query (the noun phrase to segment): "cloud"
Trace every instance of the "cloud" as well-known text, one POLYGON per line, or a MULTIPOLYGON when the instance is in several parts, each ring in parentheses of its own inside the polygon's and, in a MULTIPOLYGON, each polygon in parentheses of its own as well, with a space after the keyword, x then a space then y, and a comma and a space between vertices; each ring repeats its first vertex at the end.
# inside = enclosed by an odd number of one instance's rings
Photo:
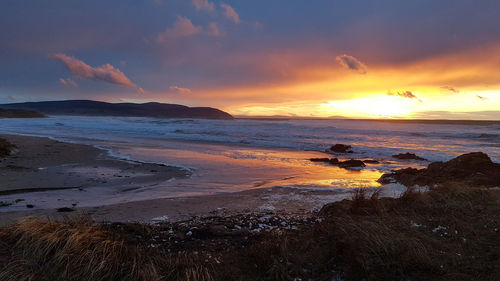
POLYGON ((336 59, 341 66, 347 69, 349 69, 360 73, 361 74, 366 74, 367 72, 367 66, 357 59, 355 57, 344 54, 345 55, 337 56, 336 59))
POLYGON ((65 79, 61 78, 59 80, 62 85, 67 86, 74 87, 74 88, 78 87, 77 83, 71 79, 69 78, 65 79))
POLYGON ((420 99, 414 94, 410 91, 397 92, 393 92, 389 91, 387 94, 387 95, 392 96, 398 96, 403 98, 414 99, 419 100, 417 101, 422 102, 422 100, 420 99))
POLYGON ((123 85, 129 87, 137 87, 136 84, 132 83, 130 79, 125 76, 125 74, 118 69, 109 64, 104 65, 99 67, 92 67, 82 61, 75 58, 75 57, 68 56, 65 54, 60 53, 49 56, 63 63, 73 75, 87 79, 97 81, 101 81, 110 83, 114 84, 123 85))
POLYGON ((442 86, 441 88, 449 91, 454 93, 458 93, 461 92, 457 89, 449 86, 442 86))
POLYGON ((216 23, 209 23, 207 31, 208 35, 216 37, 220 37, 224 35, 224 34, 218 27, 216 23))
POLYGON ((192 92, 191 89, 187 88, 184 88, 176 86, 170 86, 169 89, 174 92, 181 94, 187 94, 192 92))
POLYGON ((186 37, 195 35, 199 34, 202 30, 202 26, 195 26, 187 17, 177 16, 177 20, 173 26, 158 34, 156 38, 157 42, 164 42, 170 39, 182 37, 186 37))
POLYGON ((145 92, 143 88, 139 87, 137 87, 138 94, 139 93, 143 95, 145 94, 145 92))
POLYGON ((213 3, 208 1, 209 0, 192 0, 192 2, 196 10, 205 10, 211 12, 215 11, 214 10, 214 5, 213 3))
POLYGON ((230 5, 223 3, 220 4, 220 5, 225 11, 225 16, 230 19, 235 23, 239 23, 240 21, 239 15, 236 12, 230 5))
POLYGON ((483 100, 487 100, 487 98, 479 95, 476 95, 478 99, 483 100))

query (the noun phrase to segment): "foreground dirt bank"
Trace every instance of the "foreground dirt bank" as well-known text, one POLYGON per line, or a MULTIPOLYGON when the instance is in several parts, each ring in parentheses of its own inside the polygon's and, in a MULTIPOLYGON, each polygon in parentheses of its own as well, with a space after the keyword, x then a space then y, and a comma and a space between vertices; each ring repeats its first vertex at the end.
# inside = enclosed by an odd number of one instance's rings
POLYGON ((152 225, 124 223, 101 224, 83 217, 66 220, 26 219, 0 229, 0 280, 91 280, 142 280, 500 280, 500 247, 498 243, 500 190, 466 186, 459 183, 447 183, 423 193, 410 189, 399 198, 379 198, 377 192, 360 190, 349 200, 327 204, 319 213, 307 216, 247 214, 231 215, 221 213, 174 223, 166 222, 152 225))

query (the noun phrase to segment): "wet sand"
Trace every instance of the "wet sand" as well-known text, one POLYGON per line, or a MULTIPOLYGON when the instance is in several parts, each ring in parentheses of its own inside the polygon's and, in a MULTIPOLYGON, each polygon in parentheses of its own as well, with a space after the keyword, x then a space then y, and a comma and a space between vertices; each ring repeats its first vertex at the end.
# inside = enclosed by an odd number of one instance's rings
MULTIPOLYGON (((352 197, 349 189, 325 190, 301 188, 280 187, 253 189, 238 192, 201 196, 156 199, 115 204, 99 205, 99 198, 91 198, 97 202, 96 206, 80 206, 78 201, 68 201, 67 206, 74 212, 59 212, 55 209, 36 206, 32 209, 26 207, 28 200, 16 201, 24 197, 36 195, 36 191, 55 190, 69 192, 73 195, 89 196, 91 190, 118 190, 117 193, 130 191, 176 178, 187 178, 190 172, 180 168, 156 164, 148 164, 121 160, 110 157, 107 152, 91 146, 60 142, 45 138, 7 135, 1 137, 7 139, 19 147, 19 152, 0 160, 0 201, 13 205, 0 208, 0 225, 25 216, 49 216, 54 218, 84 214, 101 221, 142 222, 150 223, 163 220, 176 221, 185 220, 195 216, 203 216, 244 213, 270 213, 304 215, 310 214, 327 203, 352 197)), ((400 186, 384 187, 385 196, 394 196, 404 189, 400 186)), ((61 196, 68 193, 54 193, 61 196)))
POLYGON ((0 137, 4 138, 18 146, 18 150, 10 156, 5 158, 0 158, 0 172, 1 178, 0 195, 56 189, 83 189, 98 186, 132 186, 143 183, 161 181, 189 176, 188 172, 179 168, 162 165, 142 163, 121 160, 110 157, 106 151, 91 146, 61 142, 45 138, 6 135, 0 137))

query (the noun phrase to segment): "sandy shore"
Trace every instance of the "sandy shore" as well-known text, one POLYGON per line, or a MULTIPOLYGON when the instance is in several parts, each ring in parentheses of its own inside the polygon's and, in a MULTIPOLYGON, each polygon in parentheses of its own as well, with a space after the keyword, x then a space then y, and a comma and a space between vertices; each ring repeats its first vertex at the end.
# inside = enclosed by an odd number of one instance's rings
POLYGON ((56 141, 46 138, 4 135, 0 137, 7 139, 18 146, 18 151, 7 157, 0 160, 0 172, 1 178, 0 195, 21 193, 55 189, 82 189, 97 186, 131 186, 142 183, 163 181, 173 178, 185 177, 189 175, 187 171, 174 167, 169 167, 164 165, 140 163, 129 161, 124 161, 110 157, 106 151, 90 146, 56 141))
MULTIPOLYGON (((279 187, 247 190, 240 192, 177 198, 165 198, 89 207, 79 206, 77 201, 68 203, 68 207, 75 211, 69 212, 58 212, 48 207, 35 208, 27 208, 30 202, 25 198, 47 190, 61 190, 68 193, 86 196, 94 189, 104 190, 115 189, 125 192, 150 184, 151 185, 174 178, 189 177, 189 172, 180 168, 154 164, 147 164, 121 160, 109 157, 106 151, 91 146, 60 142, 45 138, 6 135, 1 137, 7 139, 19 147, 19 151, 9 157, 0 160, 0 201, 11 204, 0 211, 0 224, 5 224, 25 216, 44 216, 57 217, 83 214, 91 216, 94 220, 152 222, 164 220, 175 221, 188 219, 194 216, 204 216, 241 213, 279 213, 299 215, 306 215, 320 208, 327 203, 351 197, 351 192, 345 189, 327 190, 279 187)), ((388 197, 402 190, 398 186, 384 190, 388 197)), ((65 195, 61 193, 54 193, 61 197, 65 195)), ((99 198, 93 198, 98 202, 99 198)))

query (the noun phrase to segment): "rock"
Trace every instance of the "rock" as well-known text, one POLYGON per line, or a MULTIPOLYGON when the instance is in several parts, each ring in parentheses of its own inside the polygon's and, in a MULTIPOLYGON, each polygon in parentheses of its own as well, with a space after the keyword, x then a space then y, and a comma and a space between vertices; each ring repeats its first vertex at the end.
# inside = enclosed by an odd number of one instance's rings
POLYGON ((332 159, 326 158, 311 158, 310 161, 315 162, 319 162, 328 163, 332 165, 335 165, 344 168, 360 167, 364 167, 366 166, 364 162, 360 160, 354 160, 354 159, 343 161, 339 161, 338 158, 330 158, 332 159))
POLYGON ((339 162, 340 161, 336 158, 330 158, 332 159, 326 158, 311 158, 310 161, 315 162, 320 162, 332 164, 338 164, 339 162))
POLYGON ((338 162, 340 161, 336 158, 333 158, 329 160, 329 163, 333 165, 336 164, 340 163, 338 162))
POLYGON ((0 201, 0 207, 6 207, 12 205, 12 203, 8 202, 0 201))
POLYGON ((366 166, 363 161, 359 160, 350 159, 350 160, 343 161, 338 163, 339 166, 343 168, 363 167, 365 167, 366 166))
POLYGON ((64 207, 56 209, 57 212, 71 212, 75 211, 74 209, 66 207, 64 207))
POLYGON ((26 207, 29 208, 34 208, 34 205, 30 204, 27 204, 26 207))
POLYGON ((271 205, 267 204, 268 205, 263 205, 258 208, 259 210, 259 211, 269 214, 271 214, 275 212, 275 207, 271 205))
POLYGON ((474 186, 484 186, 489 187, 500 186, 500 164, 493 163, 487 155, 481 152, 474 152, 472 153, 464 154, 446 162, 434 162, 429 164, 427 168, 421 169, 407 168, 394 171, 389 174, 384 174, 379 180, 380 183, 385 184, 393 180, 407 186, 417 185, 424 186, 430 186, 446 182, 455 181, 474 186))
POLYGON ((169 217, 165 215, 164 216, 156 217, 152 218, 151 221, 152 224, 157 224, 169 221, 169 217))
POLYGON ((17 147, 17 146, 11 143, 5 139, 1 138, 0 139, 0 157, 5 157, 10 155, 17 147))
POLYGON ((332 146, 331 145, 330 150, 331 152, 342 153, 353 153, 352 148, 352 146, 343 144, 336 144, 332 146))
POLYGON ((399 182, 405 185, 409 185, 408 184, 406 184, 411 182, 413 178, 417 176, 419 172, 419 170, 414 168, 403 168, 405 169, 401 169, 391 172, 393 173, 387 174, 383 174, 378 180, 379 183, 383 184, 387 184, 395 182, 399 182))
POLYGON ((364 159, 366 160, 361 160, 366 164, 378 164, 381 163, 377 160, 371 159, 364 159))
POLYGON ((191 234, 194 238, 199 238, 197 239, 204 238, 214 237, 229 236, 233 233, 229 230, 223 225, 219 225, 215 224, 216 225, 209 225, 203 226, 198 229, 193 230, 191 234))
POLYGON ((407 152, 407 153, 402 154, 404 153, 393 155, 391 156, 394 158, 395 158, 403 160, 414 160, 427 161, 426 159, 418 156, 416 154, 407 152))
POLYGON ((309 160, 312 162, 328 162, 331 160, 328 158, 310 158, 309 160))

